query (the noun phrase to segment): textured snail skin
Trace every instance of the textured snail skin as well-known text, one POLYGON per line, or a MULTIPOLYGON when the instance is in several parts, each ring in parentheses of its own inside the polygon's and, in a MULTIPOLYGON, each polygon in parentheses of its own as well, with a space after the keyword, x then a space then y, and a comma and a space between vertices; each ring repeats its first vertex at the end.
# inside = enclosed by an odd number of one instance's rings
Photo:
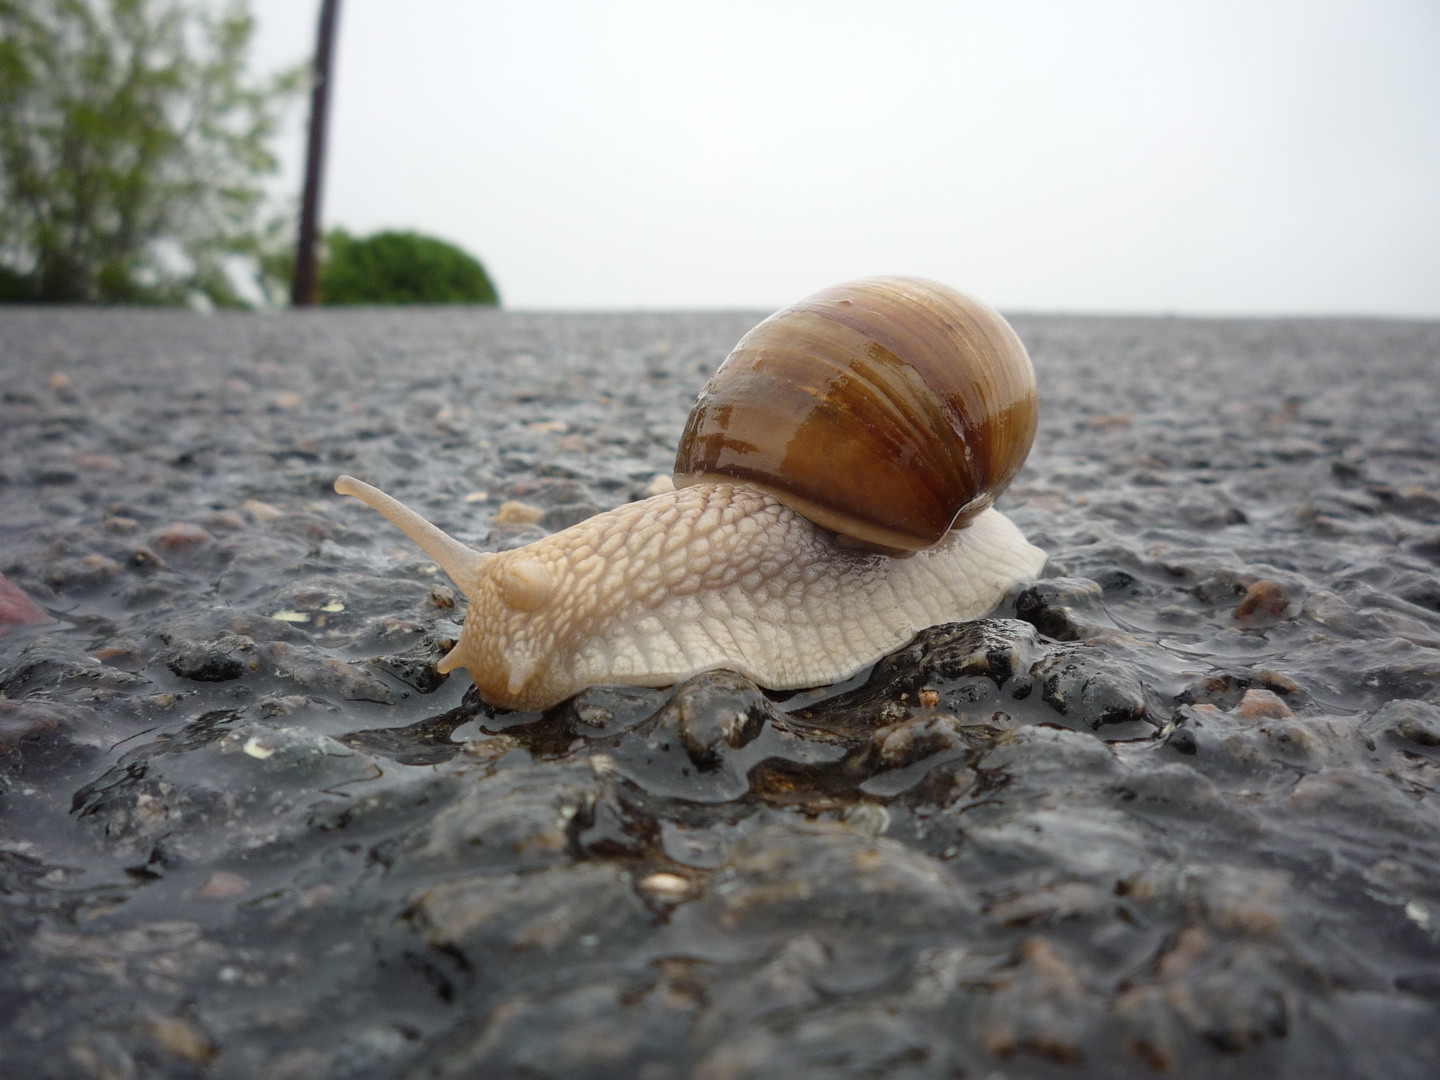
POLYGON ((818 686, 849 678, 932 624, 978 618, 991 610, 1014 583, 1037 575, 1047 559, 1001 513, 988 509, 929 549, 902 560, 838 546, 833 537, 761 490, 727 483, 701 483, 602 513, 523 548, 498 554, 475 553, 368 484, 343 476, 334 485, 385 514, 432 555, 471 601, 460 641, 438 666, 443 673, 464 666, 489 703, 511 709, 544 709, 595 683, 667 686, 706 669, 728 668, 774 690, 818 686))

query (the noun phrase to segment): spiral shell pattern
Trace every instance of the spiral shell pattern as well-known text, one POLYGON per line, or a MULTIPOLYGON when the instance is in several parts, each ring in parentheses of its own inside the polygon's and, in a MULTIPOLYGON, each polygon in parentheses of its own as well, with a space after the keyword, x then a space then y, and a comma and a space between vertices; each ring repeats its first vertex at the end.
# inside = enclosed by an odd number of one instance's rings
POLYGON ((999 314, 981 302, 938 283, 916 278, 886 277, 854 281, 829 288, 772 315, 743 337, 703 390, 689 418, 676 458, 675 481, 681 487, 702 481, 742 481, 768 492, 814 523, 863 545, 894 552, 922 551, 990 506, 1023 466, 1038 424, 1038 400, 1033 369, 1019 337, 999 314))

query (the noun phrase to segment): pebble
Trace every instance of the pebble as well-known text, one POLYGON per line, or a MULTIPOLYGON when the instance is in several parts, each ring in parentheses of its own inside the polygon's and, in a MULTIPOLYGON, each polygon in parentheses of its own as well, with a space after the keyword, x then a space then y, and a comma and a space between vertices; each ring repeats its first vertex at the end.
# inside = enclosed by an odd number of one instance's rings
POLYGON ((242 509, 258 522, 265 523, 274 521, 283 515, 283 511, 272 505, 255 499, 250 499, 243 502, 242 509))
POLYGON ((1373 713, 1363 726, 1364 730, 1371 732, 1386 731, 1418 747, 1440 747, 1440 704, 1411 700, 1397 700, 1389 702, 1373 713))
POLYGON ((1062 578, 1041 581, 1022 592, 1015 600, 1015 610, 1017 617, 1031 623, 1045 636, 1062 641, 1078 641, 1101 632, 1108 623, 1101 611, 1102 589, 1097 582, 1087 579, 1062 578))
POLYGON ((1237 708, 1238 714, 1246 720, 1253 721, 1287 718, 1295 715, 1279 696, 1269 690, 1253 688, 1246 691, 1237 708))
POLYGON ((205 1065, 219 1053, 219 1049, 209 1037, 191 1021, 178 1017, 169 1016, 152 1019, 149 1026, 152 1037, 162 1050, 172 1056, 197 1065, 205 1065))
POLYGON ((181 640, 172 645, 160 658, 171 671, 181 678, 202 682, 222 682, 237 679, 257 669, 260 663, 260 655, 252 638, 223 630, 220 635, 208 641, 181 640))
POLYGON ((216 900, 228 899, 243 894, 249 887, 248 879, 228 871, 216 871, 210 875, 200 892, 200 896, 205 899, 216 900))
POLYGON ((246 523, 241 515, 233 511, 220 511, 208 517, 207 522, 211 527, 227 531, 232 531, 243 529, 246 523))
POLYGON ((660 724, 675 731, 689 756, 698 763, 709 763, 723 753, 725 749, 738 750, 757 738, 773 710, 761 692, 751 681, 727 671, 704 673, 686 682, 657 716, 660 724))
POLYGON ((200 526, 184 522, 174 522, 156 535, 155 542, 162 550, 173 551, 183 550, 212 540, 212 535, 200 526))
POLYGON ((497 525, 523 525, 538 524, 544 517, 546 512, 544 508, 512 500, 503 503, 495 512, 493 520, 497 525))
POLYGON ((0 574, 0 635, 8 633, 12 628, 49 622, 51 619, 30 597, 0 574))
POLYGON ((1250 627, 1269 626, 1282 619, 1290 603, 1289 594, 1283 586, 1273 581, 1261 580, 1253 583, 1247 588, 1245 595, 1234 611, 1234 619, 1238 625, 1250 627))
POLYGON ((110 662, 118 660, 130 663, 139 663, 144 659, 141 649, 135 642, 123 639, 117 639, 110 644, 91 653, 94 658, 103 662, 110 662))
POLYGON ((958 718, 951 715, 910 719, 878 729, 873 736, 873 747, 879 768, 886 770, 900 769, 935 755, 962 748, 965 744, 958 718))
POLYGON ((645 876, 639 883, 640 890, 648 897, 658 902, 670 904, 678 903, 690 897, 694 888, 689 879, 673 873, 659 872, 645 876))
POLYGON ((10 666, 0 670, 0 699, 7 697, 17 699, 37 694, 51 697, 88 699, 103 698, 107 692, 128 690, 133 692, 151 686, 148 680, 105 665, 83 651, 74 639, 47 634, 28 643, 10 666))
POLYGON ((131 568, 143 573, 153 573, 166 570, 167 566, 165 560, 149 548, 141 546, 134 549, 130 552, 128 561, 131 568))
POLYGON ((275 668, 277 674, 290 679, 303 688, 323 694, 335 694, 347 700, 392 703, 395 699, 394 691, 384 682, 352 664, 327 656, 314 646, 276 641, 267 646, 267 659, 275 668))
POLYGON ((1083 1058, 1081 1047, 1094 1013, 1079 972, 1044 938, 1035 937, 1022 941, 1015 965, 1001 974, 1002 982, 990 999, 989 1007, 978 1034, 988 1053, 1004 1060, 1024 1051, 1063 1066, 1076 1066, 1083 1058))
POLYGON ((410 919, 423 940, 433 946, 455 949, 472 964, 504 964, 528 953, 536 958, 581 953, 601 942, 608 953, 642 937, 652 919, 616 864, 589 861, 576 866, 537 870, 521 875, 475 875, 462 877, 419 892, 409 903, 410 919))
POLYGON ((1082 717, 1096 729, 1104 725, 1125 724, 1144 720, 1146 716, 1146 697, 1139 673, 1134 663, 1119 656, 1107 644, 1099 647, 1069 647, 1051 652, 1032 667, 1031 674, 1041 681, 1043 699, 1061 715, 1082 717))

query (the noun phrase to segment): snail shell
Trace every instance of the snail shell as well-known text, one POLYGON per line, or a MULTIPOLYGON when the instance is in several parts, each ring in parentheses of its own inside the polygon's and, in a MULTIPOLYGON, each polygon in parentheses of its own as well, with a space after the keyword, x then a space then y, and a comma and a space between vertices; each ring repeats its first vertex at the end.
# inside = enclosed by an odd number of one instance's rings
POLYGON ((674 468, 677 487, 708 480, 740 481, 765 490, 821 527, 879 549, 920 550, 936 544, 949 529, 966 525, 1008 487, 1029 453, 1039 418, 1034 372, 1023 345, 1008 323, 989 306, 939 283, 913 278, 883 277, 850 282, 827 289, 773 315, 746 334, 702 391, 681 439, 674 468))
POLYGON ((916 279, 887 278, 841 285, 781 312, 745 336, 703 393, 686 429, 675 471, 679 489, 602 513, 515 551, 475 553, 381 491, 348 476, 336 481, 337 493, 355 495, 391 520, 433 557, 470 600, 461 639, 438 666, 442 673, 465 666, 488 702, 507 708, 545 709, 595 682, 666 686, 708 669, 728 667, 773 690, 825 685, 856 674, 928 626, 987 614, 1014 584, 1038 574, 1047 557, 990 505, 1022 465, 1036 426, 1035 381, 1024 348, 998 313, 946 287, 916 279), (951 490, 934 498, 920 489, 936 478, 951 490), (840 482, 834 501, 822 493, 826 479, 840 482), (881 488, 879 500, 862 497, 868 487, 881 488))

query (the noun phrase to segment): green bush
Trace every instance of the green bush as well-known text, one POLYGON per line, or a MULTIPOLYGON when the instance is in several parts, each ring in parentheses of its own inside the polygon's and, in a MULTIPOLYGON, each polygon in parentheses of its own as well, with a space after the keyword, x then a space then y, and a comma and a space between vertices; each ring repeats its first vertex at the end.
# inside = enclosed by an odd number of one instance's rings
POLYGON ((480 261, 448 242, 411 232, 383 231, 364 238, 355 238, 338 228, 326 237, 327 252, 321 270, 320 294, 323 305, 368 304, 499 304, 498 294, 480 261))
POLYGON ((246 73, 254 24, 247 0, 230 0, 222 5, 191 0, 0 0, 0 301, 184 303, 202 293, 218 305, 241 306, 226 267, 236 258, 253 263, 263 258, 270 213, 261 179, 277 167, 270 146, 284 101, 304 85, 305 69, 258 81, 246 73))

